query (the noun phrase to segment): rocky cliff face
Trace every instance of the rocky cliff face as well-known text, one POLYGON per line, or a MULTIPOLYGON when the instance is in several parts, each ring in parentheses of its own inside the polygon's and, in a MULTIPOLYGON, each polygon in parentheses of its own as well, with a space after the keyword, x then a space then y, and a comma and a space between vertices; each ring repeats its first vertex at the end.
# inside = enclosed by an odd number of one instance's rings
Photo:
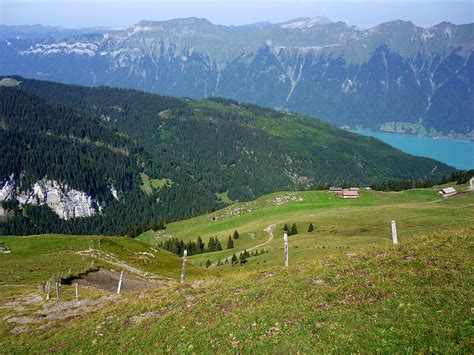
POLYGON ((461 25, 442 23, 431 28, 420 28, 410 22, 396 21, 385 23, 370 29, 362 29, 339 22, 334 23, 325 18, 299 19, 279 24, 233 27, 213 25, 208 20, 191 18, 160 22, 144 21, 126 30, 84 35, 68 36, 61 40, 54 39, 0 40, 0 74, 17 74, 35 78, 87 85, 108 85, 139 89, 162 94, 195 98, 222 96, 316 116, 341 126, 374 128, 378 129, 388 122, 401 122, 420 125, 429 132, 444 134, 474 134, 474 100, 473 96, 474 54, 473 24, 461 25))
POLYGON ((85 217, 90 217, 101 211, 101 208, 95 199, 83 192, 72 189, 66 185, 62 185, 56 181, 45 178, 37 181, 25 191, 21 191, 18 185, 18 180, 12 174, 3 184, 0 190, 0 202, 4 201, 15 200, 21 205, 46 205, 52 209, 61 219, 67 220, 72 218, 85 217))

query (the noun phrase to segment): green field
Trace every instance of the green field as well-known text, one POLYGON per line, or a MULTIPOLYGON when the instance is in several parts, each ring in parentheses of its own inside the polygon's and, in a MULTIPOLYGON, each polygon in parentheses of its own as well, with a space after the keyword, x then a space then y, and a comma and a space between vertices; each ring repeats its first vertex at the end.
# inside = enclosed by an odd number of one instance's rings
POLYGON ((199 235, 206 244, 210 237, 217 236, 223 245, 224 251, 197 255, 190 258, 197 266, 209 259, 214 263, 229 257, 234 253, 266 242, 270 236, 265 229, 274 224, 274 240, 261 248, 271 251, 279 250, 282 245, 283 227, 285 223, 289 226, 296 222, 299 233, 291 238, 291 242, 302 247, 303 251, 313 252, 315 248, 338 246, 364 247, 369 244, 384 246, 391 243, 391 220, 397 221, 399 239, 405 239, 422 232, 465 225, 473 220, 474 214, 472 194, 460 195, 450 199, 440 198, 434 189, 417 189, 398 192, 386 192, 362 191, 359 199, 340 199, 333 193, 326 191, 288 192, 271 194, 251 202, 236 204, 210 214, 167 225, 166 231, 152 232, 145 233, 138 238, 155 245, 170 236, 185 240, 195 240, 199 235), (225 249, 226 240, 237 229, 241 237, 234 242, 235 248, 230 250, 225 249), (315 230, 311 233, 307 233, 309 223, 313 223, 315 230))
POLYGON ((0 237, 0 243, 12 252, 0 255, 1 278, 0 283, 0 348, 5 352, 176 352, 180 353, 223 352, 454 352, 473 353, 473 271, 474 193, 467 193, 445 199, 439 197, 434 188, 390 193, 363 191, 359 199, 343 200, 326 191, 286 192, 264 196, 256 201, 236 204, 210 214, 170 224, 164 231, 148 232, 135 239, 106 237, 49 235, 22 237, 0 237), (152 280, 161 287, 125 292, 120 296, 93 288, 81 288, 81 304, 75 304, 73 285, 64 285, 61 298, 46 301, 37 284, 58 277, 66 279, 98 269, 124 270, 127 275, 152 280), (218 236, 225 250, 188 257, 186 286, 178 284, 182 259, 170 253, 156 248, 156 244, 171 236, 190 241, 200 236, 206 242, 213 236, 218 236), (267 252, 249 259, 244 266, 213 266, 208 269, 198 267, 209 259, 214 264, 237 252, 260 245, 267 252), (298 233, 289 237, 289 269, 283 266, 283 226, 297 223, 298 233), (392 246, 390 220, 397 220, 399 245, 392 246), (227 239, 237 229, 240 234, 233 249, 225 249, 227 239), (273 225, 273 241, 266 229, 273 225), (309 222, 315 226, 314 231, 307 232, 309 222))

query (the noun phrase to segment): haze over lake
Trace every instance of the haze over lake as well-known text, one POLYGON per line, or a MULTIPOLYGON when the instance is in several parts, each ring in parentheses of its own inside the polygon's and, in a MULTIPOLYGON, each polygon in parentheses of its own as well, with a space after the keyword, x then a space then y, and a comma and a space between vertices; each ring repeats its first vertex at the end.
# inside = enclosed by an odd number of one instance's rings
POLYGON ((460 169, 474 169, 474 142, 461 141, 446 139, 437 139, 421 137, 411 135, 380 132, 365 130, 353 130, 353 132, 377 138, 407 153, 419 156, 427 157, 435 159, 460 169))

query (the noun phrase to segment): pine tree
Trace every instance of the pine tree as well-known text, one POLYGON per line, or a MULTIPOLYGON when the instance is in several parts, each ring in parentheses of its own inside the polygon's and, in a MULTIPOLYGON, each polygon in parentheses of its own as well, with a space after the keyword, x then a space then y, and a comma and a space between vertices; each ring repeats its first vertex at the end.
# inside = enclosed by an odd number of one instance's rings
POLYGON ((234 244, 232 239, 230 235, 229 234, 227 245, 227 249, 229 249, 234 248, 234 244))
POLYGON ((288 227, 286 223, 283 228, 283 231, 288 232, 288 227))
POLYGON ((310 223, 308 228, 308 232, 312 232, 314 229, 314 227, 312 223, 310 223))
POLYGON ((240 236, 237 230, 236 229, 233 235, 233 237, 236 241, 240 236))
POLYGON ((179 240, 178 245, 178 250, 177 254, 181 256, 182 256, 185 248, 183 240, 179 240))
POLYGON ((235 253, 232 255, 231 262, 232 266, 233 265, 237 263, 238 261, 238 260, 235 253))
POLYGON ((246 250, 244 250, 241 254, 240 252, 239 259, 240 261, 244 261, 245 260, 249 257, 250 257, 250 255, 248 251, 246 250))
POLYGON ((200 236, 198 236, 197 243, 197 253, 203 253, 204 251, 205 245, 202 240, 200 236))
POLYGON ((299 232, 297 232, 297 228, 296 223, 293 223, 293 224, 291 228, 290 235, 295 235, 299 232))
POLYGON ((216 251, 220 251, 222 250, 222 246, 220 242, 216 236, 215 241, 215 249, 216 251))
POLYGON ((208 259, 206 262, 205 266, 207 267, 205 268, 209 268, 211 265, 211 261, 208 259))
POLYGON ((213 236, 209 239, 207 251, 210 252, 212 252, 216 250, 216 244, 213 236))

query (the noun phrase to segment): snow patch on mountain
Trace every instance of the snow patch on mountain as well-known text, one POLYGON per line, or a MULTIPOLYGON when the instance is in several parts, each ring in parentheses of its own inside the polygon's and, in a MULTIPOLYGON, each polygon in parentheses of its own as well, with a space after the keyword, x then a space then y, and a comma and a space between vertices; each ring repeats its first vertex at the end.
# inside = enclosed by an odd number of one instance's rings
POLYGON ((63 42, 59 43, 46 44, 38 43, 33 47, 31 45, 29 49, 18 52, 22 55, 33 55, 37 54, 44 55, 51 55, 61 53, 66 54, 85 55, 91 57, 95 56, 99 43, 95 42, 82 42, 70 43, 63 42))
POLYGON ((332 23, 333 22, 326 17, 324 16, 317 16, 319 17, 309 18, 302 18, 291 20, 287 22, 280 24, 281 27, 287 29, 306 29, 311 28, 317 26, 324 25, 332 23))
POLYGON ((358 90, 354 87, 352 87, 356 84, 352 81, 353 80, 347 79, 342 83, 341 88, 341 92, 346 93, 346 94, 352 92, 356 91, 358 90))
POLYGON ((136 26, 132 27, 130 34, 129 32, 129 36, 131 36, 137 34, 137 33, 150 32, 156 29, 153 27, 148 26, 134 25, 136 26))

